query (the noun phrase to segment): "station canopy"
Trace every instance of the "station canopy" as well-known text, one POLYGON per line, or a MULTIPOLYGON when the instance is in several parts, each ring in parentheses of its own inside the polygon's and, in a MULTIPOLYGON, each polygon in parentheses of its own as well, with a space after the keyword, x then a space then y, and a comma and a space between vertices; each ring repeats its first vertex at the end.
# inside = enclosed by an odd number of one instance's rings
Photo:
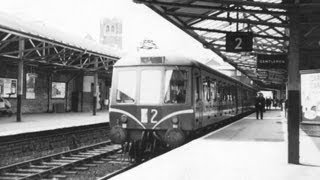
POLYGON ((28 22, 6 13, 0 12, 0 56, 7 58, 1 58, 2 61, 9 61, 13 63, 19 62, 17 60, 23 59, 24 63, 28 65, 41 67, 42 69, 63 70, 73 70, 77 69, 82 70, 89 71, 110 72, 114 63, 120 58, 122 52, 107 46, 103 45, 91 40, 86 39, 70 34, 61 31, 55 28, 36 22, 28 22))
POLYGON ((285 84, 287 76, 287 69, 257 69, 257 54, 278 55, 286 55, 288 51, 288 24, 287 5, 280 0, 134 0, 135 2, 144 4, 163 17, 191 36, 201 43, 207 48, 213 51, 238 70, 246 75, 262 87, 279 88, 285 84), (225 47, 226 41, 226 34, 231 32, 248 32, 252 33, 253 44, 251 52, 227 52, 225 47))

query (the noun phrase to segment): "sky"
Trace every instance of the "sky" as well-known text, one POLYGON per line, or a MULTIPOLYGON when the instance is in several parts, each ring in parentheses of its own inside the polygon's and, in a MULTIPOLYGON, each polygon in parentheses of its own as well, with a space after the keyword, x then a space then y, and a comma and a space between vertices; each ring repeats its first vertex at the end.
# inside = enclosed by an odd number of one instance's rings
POLYGON ((178 28, 142 4, 137 4, 130 0, 0 0, 1 4, 0 11, 16 16, 24 20, 38 23, 57 28, 64 32, 75 34, 82 38, 89 34, 97 41, 99 40, 100 26, 100 20, 105 17, 108 18, 120 18, 123 22, 123 50, 126 52, 135 51, 137 47, 143 39, 151 39, 157 44, 160 49, 176 51, 177 53, 200 60, 215 58, 220 62, 222 61, 216 54, 209 50, 203 48, 201 44, 178 28))

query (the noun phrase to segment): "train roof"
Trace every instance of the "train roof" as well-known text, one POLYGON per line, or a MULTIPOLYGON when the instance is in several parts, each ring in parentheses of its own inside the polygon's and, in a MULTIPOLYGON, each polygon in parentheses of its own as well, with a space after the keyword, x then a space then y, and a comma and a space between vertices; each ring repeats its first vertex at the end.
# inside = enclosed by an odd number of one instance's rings
POLYGON ((170 51, 152 50, 144 50, 137 52, 128 54, 124 56, 114 64, 114 67, 125 66, 142 66, 163 65, 172 65, 189 66, 196 65, 198 62, 190 58, 179 55, 176 53, 170 51), (153 58, 160 58, 163 60, 159 63, 142 63, 141 58, 153 58))
POLYGON ((240 82, 242 84, 246 86, 254 89, 252 86, 245 84, 234 78, 226 75, 218 71, 191 58, 180 55, 174 52, 169 51, 153 50, 145 50, 147 51, 142 51, 129 54, 128 54, 124 56, 114 64, 114 67, 118 67, 139 66, 160 66, 158 65, 166 66, 191 66, 200 68, 215 74, 220 77, 228 79, 232 81, 240 82))

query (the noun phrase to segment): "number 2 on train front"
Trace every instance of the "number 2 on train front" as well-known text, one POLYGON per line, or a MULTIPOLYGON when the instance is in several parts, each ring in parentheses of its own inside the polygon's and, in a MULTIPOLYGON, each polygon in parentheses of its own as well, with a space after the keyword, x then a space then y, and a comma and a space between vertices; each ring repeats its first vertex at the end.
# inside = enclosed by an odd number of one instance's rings
MULTIPOLYGON (((141 122, 144 123, 148 123, 148 118, 149 120, 148 116, 148 112, 149 112, 147 108, 142 108, 141 111, 141 122)), ((150 123, 156 123, 155 119, 158 113, 159 112, 155 109, 151 109, 150 114, 151 116, 150 123)))

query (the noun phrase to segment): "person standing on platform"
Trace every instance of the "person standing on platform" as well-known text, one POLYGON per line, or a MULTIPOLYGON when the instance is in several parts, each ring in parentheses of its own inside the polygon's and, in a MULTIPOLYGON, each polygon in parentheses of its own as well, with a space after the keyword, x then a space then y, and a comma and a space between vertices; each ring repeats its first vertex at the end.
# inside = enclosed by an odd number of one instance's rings
POLYGON ((266 99, 266 106, 269 111, 271 108, 271 98, 270 97, 266 99))
POLYGON ((259 113, 260 115, 260 119, 263 119, 263 115, 265 104, 265 98, 264 98, 262 93, 258 93, 258 95, 255 100, 256 116, 257 119, 259 119, 259 113))

